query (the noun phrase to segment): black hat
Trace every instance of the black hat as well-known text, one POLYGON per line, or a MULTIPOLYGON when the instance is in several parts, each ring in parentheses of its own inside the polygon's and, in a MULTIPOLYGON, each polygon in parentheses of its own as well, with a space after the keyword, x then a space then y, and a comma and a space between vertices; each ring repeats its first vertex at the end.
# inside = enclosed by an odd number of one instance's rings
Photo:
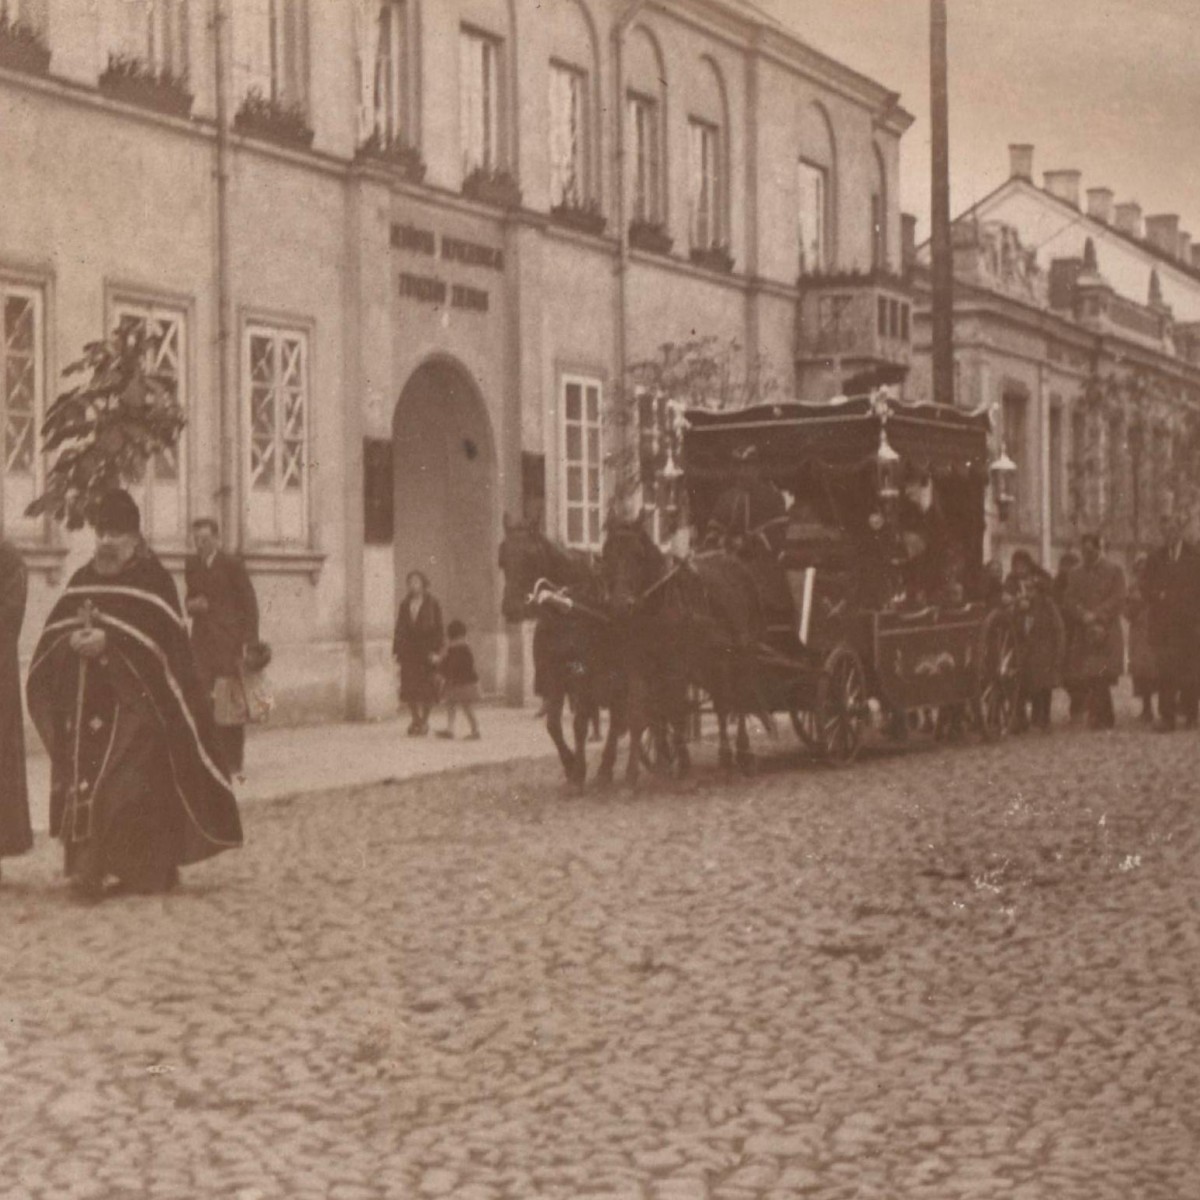
POLYGON ((105 493, 96 505, 92 519, 92 524, 97 531, 118 534, 140 534, 140 514, 137 504, 131 495, 123 489, 114 489, 105 493))

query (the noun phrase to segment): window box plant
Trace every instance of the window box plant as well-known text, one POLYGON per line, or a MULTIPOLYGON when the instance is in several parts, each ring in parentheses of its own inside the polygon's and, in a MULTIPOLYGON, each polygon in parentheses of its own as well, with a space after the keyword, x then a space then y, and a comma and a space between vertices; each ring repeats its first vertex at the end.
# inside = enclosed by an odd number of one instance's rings
POLYGON ((662 255, 670 255, 673 245, 673 240, 666 231, 665 224, 660 221, 652 221, 641 219, 634 219, 630 224, 628 232, 629 244, 634 248, 662 255))
POLYGON ((584 201, 575 201, 567 200, 553 206, 549 213, 555 222, 584 233, 596 236, 602 236, 608 223, 600 208, 599 200, 594 198, 584 201))
POLYGON ((398 136, 386 141, 376 130, 358 147, 357 156, 360 160, 368 160, 378 162, 395 170, 405 179, 414 183, 422 183, 426 173, 426 165, 419 149, 398 136))
POLYGON ((693 264, 709 270, 725 273, 731 273, 734 266, 734 259, 727 245, 723 244, 716 244, 706 247, 693 247, 690 251, 690 259, 693 264))
POLYGON ((507 169, 478 166, 469 172, 462 184, 462 192, 465 197, 500 207, 515 208, 521 205, 521 191, 516 177, 507 169))
POLYGON ((303 148, 311 146, 314 134, 307 122, 307 115, 302 105, 285 103, 265 95, 259 88, 252 88, 245 96, 235 115, 233 128, 239 133, 288 146, 303 148))
POLYGON ((115 99, 175 116, 186 118, 190 114, 193 98, 187 87, 186 79, 175 75, 167 68, 156 72, 152 65, 135 56, 109 53, 107 67, 98 79, 98 87, 102 93, 115 99))
POLYGON ((42 36, 34 26, 19 20, 10 20, 6 13, 0 13, 0 68, 41 75, 48 74, 51 53, 42 36))

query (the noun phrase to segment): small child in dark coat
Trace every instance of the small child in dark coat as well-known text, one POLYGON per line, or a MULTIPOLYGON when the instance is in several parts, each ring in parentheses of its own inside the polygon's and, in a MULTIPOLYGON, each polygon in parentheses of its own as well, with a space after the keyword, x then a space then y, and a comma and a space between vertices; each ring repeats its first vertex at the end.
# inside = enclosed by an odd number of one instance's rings
POLYGON ((480 697, 478 677, 472 652, 466 641, 466 626, 461 620, 452 620, 447 627, 448 646, 441 659, 441 672, 444 682, 443 700, 446 706, 447 724, 445 729, 438 731, 438 738, 453 739, 457 710, 461 707, 471 730, 466 736, 467 740, 478 740, 481 736, 474 708, 480 697))

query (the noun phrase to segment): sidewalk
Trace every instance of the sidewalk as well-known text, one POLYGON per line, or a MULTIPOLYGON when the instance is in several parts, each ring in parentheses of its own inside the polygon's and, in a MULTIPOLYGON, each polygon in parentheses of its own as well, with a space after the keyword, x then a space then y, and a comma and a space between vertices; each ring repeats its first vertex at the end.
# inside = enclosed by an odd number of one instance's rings
MULTIPOLYGON (((534 718, 534 709, 483 706, 478 714, 483 737, 477 743, 461 740, 465 727, 460 714, 457 740, 449 741, 433 737, 407 738, 407 716, 376 722, 330 724, 278 729, 250 729, 246 743, 246 782, 234 785, 239 803, 426 776, 461 768, 546 756, 555 753, 542 721, 534 718)), ((27 760, 33 827, 40 832, 48 828, 49 762, 44 753, 31 753, 27 760)), ((434 729, 442 727, 442 713, 434 713, 434 729)))

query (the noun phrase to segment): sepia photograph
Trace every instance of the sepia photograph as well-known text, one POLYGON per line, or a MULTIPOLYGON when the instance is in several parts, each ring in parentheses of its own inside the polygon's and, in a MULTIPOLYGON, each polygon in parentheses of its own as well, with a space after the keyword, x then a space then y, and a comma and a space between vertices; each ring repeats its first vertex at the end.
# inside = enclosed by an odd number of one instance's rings
POLYGON ((1174 0, 0 0, 0 1200, 1196 1200, 1200 1186, 1200 9, 1174 0))

